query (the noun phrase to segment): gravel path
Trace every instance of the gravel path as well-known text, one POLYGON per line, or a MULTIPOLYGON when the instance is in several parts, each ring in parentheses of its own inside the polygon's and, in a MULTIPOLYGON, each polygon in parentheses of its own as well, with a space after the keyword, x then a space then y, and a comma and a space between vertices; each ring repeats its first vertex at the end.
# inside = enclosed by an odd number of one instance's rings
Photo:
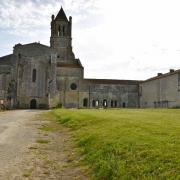
POLYGON ((86 167, 79 167, 79 161, 80 159, 74 150, 74 144, 72 138, 71 131, 58 124, 50 118, 40 114, 48 111, 34 110, 16 110, 12 111, 0 112, 0 180, 72 180, 76 179, 83 180, 89 179, 86 174, 86 167), (45 131, 40 128, 45 126, 48 126, 54 129, 53 131, 45 131), (49 140, 45 144, 37 140, 49 140))
POLYGON ((38 135, 38 132, 30 126, 27 124, 31 124, 31 120, 38 114, 42 111, 34 110, 15 110, 17 111, 12 111, 0 112, 0 179, 4 180, 7 179, 17 179, 16 177, 19 171, 18 166, 22 161, 28 152, 28 146, 33 143, 38 135))

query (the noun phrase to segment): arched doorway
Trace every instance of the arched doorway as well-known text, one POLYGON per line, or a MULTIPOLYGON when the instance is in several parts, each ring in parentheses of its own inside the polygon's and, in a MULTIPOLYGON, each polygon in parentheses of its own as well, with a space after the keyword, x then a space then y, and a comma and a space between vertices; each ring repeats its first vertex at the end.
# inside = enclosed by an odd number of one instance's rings
POLYGON ((103 101, 103 107, 107 107, 108 106, 107 101, 105 98, 103 101))
POLYGON ((114 107, 117 107, 117 101, 115 99, 114 103, 114 107))
POLYGON ((124 101, 122 105, 123 107, 124 109, 126 107, 126 103, 124 101))
POLYGON ((96 100, 93 100, 92 103, 92 107, 96 107, 96 100))
POLYGON ((111 107, 114 107, 114 102, 115 101, 111 100, 111 107))
POLYGON ((84 107, 88 107, 88 100, 89 99, 85 98, 83 100, 83 105, 84 107))
POLYGON ((34 99, 33 98, 30 102, 30 109, 36 109, 37 107, 37 101, 34 99))

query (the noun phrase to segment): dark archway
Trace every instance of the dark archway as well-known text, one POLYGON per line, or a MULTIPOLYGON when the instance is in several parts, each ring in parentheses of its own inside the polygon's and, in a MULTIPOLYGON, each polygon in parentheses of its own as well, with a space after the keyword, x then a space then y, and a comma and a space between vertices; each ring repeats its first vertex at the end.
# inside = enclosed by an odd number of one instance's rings
POLYGON ((122 105, 123 107, 124 109, 126 107, 126 103, 124 101, 122 105))
POLYGON ((88 100, 89 99, 85 98, 83 100, 83 105, 84 107, 88 107, 88 100))
POLYGON ((103 101, 103 107, 107 107, 108 105, 107 100, 105 98, 103 101))
POLYGON ((37 107, 37 101, 34 99, 33 98, 30 102, 30 109, 36 109, 37 107))
POLYGON ((95 102, 95 106, 98 107, 99 107, 99 100, 96 100, 95 102))
POLYGON ((114 107, 114 102, 115 101, 111 100, 111 107, 114 107))
POLYGON ((96 101, 94 99, 92 102, 92 107, 95 107, 96 105, 96 101))
POLYGON ((115 99, 114 103, 114 107, 117 107, 117 101, 115 99))

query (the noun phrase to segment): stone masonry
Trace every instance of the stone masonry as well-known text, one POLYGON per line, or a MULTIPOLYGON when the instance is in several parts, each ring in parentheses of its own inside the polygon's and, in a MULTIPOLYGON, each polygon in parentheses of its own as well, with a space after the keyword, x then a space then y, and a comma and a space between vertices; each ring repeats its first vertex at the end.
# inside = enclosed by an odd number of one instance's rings
POLYGON ((174 107, 180 106, 180 70, 175 71, 173 70, 167 74, 155 77, 145 81, 96 79, 84 79, 84 68, 79 59, 75 58, 72 48, 72 17, 67 18, 62 7, 56 17, 52 14, 51 29, 50 46, 43 45, 39 43, 32 43, 23 45, 19 44, 15 45, 12 54, 0 58, 0 104, 1 108, 43 108, 43 109, 55 107, 62 105, 63 107, 70 108, 85 108, 110 107, 114 108, 123 107, 123 108, 128 107, 134 108, 143 107, 174 107))

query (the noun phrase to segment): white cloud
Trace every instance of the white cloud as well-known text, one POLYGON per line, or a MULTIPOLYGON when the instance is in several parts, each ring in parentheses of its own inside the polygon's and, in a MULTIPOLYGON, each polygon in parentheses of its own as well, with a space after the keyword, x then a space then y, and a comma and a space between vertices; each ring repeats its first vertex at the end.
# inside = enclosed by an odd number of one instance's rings
POLYGON ((49 43, 51 14, 56 14, 62 4, 67 14, 73 16, 73 44, 76 56, 80 58, 85 68, 85 77, 132 79, 144 79, 154 75, 158 72, 166 72, 170 68, 180 68, 180 28, 179 21, 180 13, 179 8, 180 2, 177 0, 135 0, 118 1, 116 0, 62 0, 61 3, 57 0, 28 0, 25 4, 23 0, 7 0, 0 3, 0 30, 5 30, 7 34, 12 34, 17 36, 24 41, 25 36, 27 41, 40 41, 47 44, 49 43))
POLYGON ((155 1, 135 0, 118 1, 112 0, 111 3, 104 1, 99 1, 100 12, 105 16, 106 21, 100 26, 96 26, 90 31, 84 31, 76 32, 78 37, 83 37, 76 40, 76 47, 80 47, 78 55, 79 54, 87 60, 83 61, 88 71, 84 74, 89 77, 89 75, 93 67, 92 60, 96 66, 94 69, 93 75, 102 78, 115 78, 144 79, 154 75, 160 71, 167 72, 169 68, 180 68, 179 58, 180 60, 180 53, 177 51, 180 46, 180 26, 178 22, 180 15, 179 8, 180 2, 176 1, 164 0, 155 1), (94 53, 92 57, 88 56, 80 50, 84 47, 94 53), (101 56, 101 59, 96 58, 93 60, 95 53, 97 57, 101 56), (102 74, 102 67, 106 67, 105 68, 102 74), (127 64, 123 62, 128 62, 127 64))

